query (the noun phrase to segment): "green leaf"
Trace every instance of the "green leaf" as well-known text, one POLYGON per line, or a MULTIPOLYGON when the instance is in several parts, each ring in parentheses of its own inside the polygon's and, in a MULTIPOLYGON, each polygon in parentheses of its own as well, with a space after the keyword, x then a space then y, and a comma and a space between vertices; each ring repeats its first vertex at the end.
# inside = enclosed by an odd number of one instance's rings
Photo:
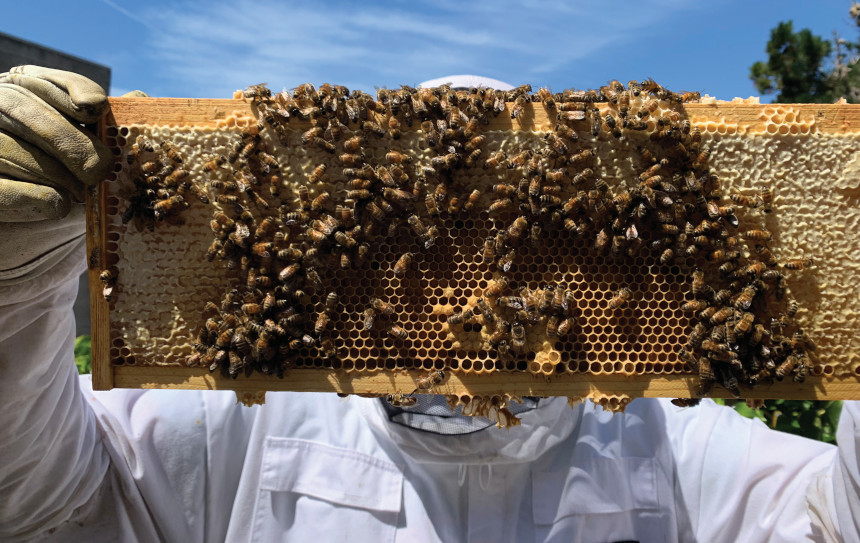
POLYGON ((77 336, 75 341, 74 348, 75 363, 79 373, 84 374, 91 373, 92 364, 91 363, 91 337, 88 335, 77 336))
POLYGON ((735 411, 747 418, 756 418, 757 411, 752 409, 744 402, 738 402, 734 407, 735 411))

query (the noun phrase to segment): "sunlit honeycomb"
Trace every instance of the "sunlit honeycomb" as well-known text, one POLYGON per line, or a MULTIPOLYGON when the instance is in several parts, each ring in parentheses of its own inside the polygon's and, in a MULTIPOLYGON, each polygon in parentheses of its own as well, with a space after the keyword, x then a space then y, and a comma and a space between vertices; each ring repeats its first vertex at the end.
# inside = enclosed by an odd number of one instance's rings
MULTIPOLYGON (((459 164, 446 179, 447 197, 438 199, 438 215, 426 206, 424 194, 433 191, 437 178, 381 220, 368 220, 368 212, 355 220, 370 251, 364 259, 328 239, 321 243, 320 285, 300 284, 304 296, 289 302, 304 318, 299 326, 310 335, 306 344, 285 348, 265 363, 245 364, 242 373, 263 372, 283 377, 285 368, 313 368, 356 374, 402 370, 447 371, 463 374, 520 373, 550 377, 557 374, 634 375, 696 374, 696 365, 679 355, 687 349, 696 314, 682 307, 698 299, 691 289, 691 272, 703 267, 715 288, 729 288, 733 280, 718 274, 708 241, 699 252, 682 252, 664 259, 666 246, 650 247, 658 235, 642 230, 640 242, 626 230, 612 231, 612 239, 626 236, 618 252, 595 242, 596 226, 584 234, 547 222, 537 240, 506 240, 516 253, 509 271, 502 270, 500 253, 484 259, 485 241, 508 228, 524 209, 489 210, 500 197, 490 188, 498 184, 517 185, 529 166, 482 168, 483 162, 501 150, 509 160, 525 150, 543 153, 556 130, 550 122, 522 131, 479 129, 482 153, 472 166, 459 164), (495 316, 512 323, 521 317, 486 292, 504 278, 509 283, 506 296, 540 295, 550 289, 570 290, 574 304, 560 318, 576 318, 565 334, 550 334, 548 312, 525 325, 524 348, 503 352, 491 343, 497 327, 480 312, 460 324, 448 321, 485 299, 495 316), (429 249, 405 219, 413 214, 439 231, 429 249), (375 298, 394 307, 391 316, 375 313, 373 326, 367 329, 365 312, 375 298), (331 318, 323 333, 311 333, 316 318, 325 312, 331 318), (406 252, 414 255, 404 275, 396 274, 396 263, 406 252), (630 289, 630 300, 613 309, 610 302, 624 287, 630 289), (331 291, 339 295, 336 312, 325 310, 325 297, 331 291), (481 195, 465 209, 470 194, 477 189, 481 195), (336 256, 349 258, 344 268, 336 256)), ((397 190, 412 191, 420 172, 442 153, 430 147, 419 119, 409 128, 400 114, 400 136, 394 140, 388 130, 390 112, 374 117, 386 135, 372 136, 357 122, 346 122, 343 136, 332 139, 333 153, 302 140, 314 123, 295 121, 276 129, 239 111, 213 128, 136 125, 107 128, 107 138, 119 161, 105 193, 106 267, 115 266, 119 277, 111 299, 111 360, 125 365, 210 365, 216 347, 214 332, 205 340, 206 302, 221 304, 225 294, 238 285, 260 292, 254 303, 261 301, 267 282, 288 266, 271 258, 248 257, 250 274, 236 258, 206 258, 214 238, 210 221, 217 210, 237 221, 239 214, 218 197, 238 175, 240 161, 209 168, 206 162, 238 152, 236 145, 260 135, 255 147, 276 158, 277 181, 260 178, 239 194, 252 232, 266 218, 303 209, 299 187, 306 186, 310 201, 327 192, 331 196, 313 216, 333 215, 353 187, 342 173, 346 139, 363 132, 363 164, 394 168, 385 154, 393 150, 412 156, 397 190), (205 195, 209 204, 186 193, 187 208, 156 221, 129 212, 129 203, 139 194, 142 163, 164 161, 164 141, 172 145, 182 157, 173 167, 188 170, 185 179, 205 195), (328 168, 318 183, 308 181, 321 163, 328 168), (143 141, 152 141, 153 151, 133 151, 143 141)), ((680 106, 661 102, 646 116, 636 116, 652 101, 644 95, 630 100, 628 120, 642 123, 642 130, 624 129, 624 138, 613 135, 613 123, 622 123, 617 104, 594 103, 573 126, 579 141, 567 141, 568 156, 590 149, 595 155, 588 164, 571 164, 564 180, 549 194, 565 203, 582 190, 597 191, 596 178, 608 184, 607 201, 622 192, 635 193, 645 170, 661 158, 681 161, 685 166, 666 166, 667 174, 710 170, 720 181, 719 205, 730 206, 728 194, 737 191, 755 198, 760 187, 789 177, 778 169, 776 179, 755 179, 738 173, 755 169, 752 137, 813 134, 815 122, 800 119, 796 110, 780 106, 763 109, 763 136, 744 135, 735 123, 711 121, 689 125, 680 106), (653 137, 670 128, 684 133, 684 155, 653 137), (599 173, 583 182, 570 180, 588 166, 599 173), (657 157, 648 163, 641 148, 651 148, 657 157), (596 137, 590 129, 597 114, 601 121, 596 137)), ((756 228, 773 232, 772 251, 781 262, 804 256, 803 245, 780 233, 779 213, 738 207, 737 235, 756 228)), ((755 241, 742 241, 736 246, 740 268, 756 263, 755 241)), ((755 323, 784 314, 785 308, 772 301, 760 301, 755 323)), ((304 242, 304 229, 280 225, 287 238, 273 244, 278 248, 304 242)), ((487 397, 468 409, 477 413, 503 409, 509 399, 487 397)), ((749 272, 737 273, 731 296, 735 297, 756 278, 749 272)), ((623 409, 629 397, 607 395, 600 400, 612 409, 623 409)), ((810 296, 800 293, 798 319, 810 318, 810 296)), ((778 188, 773 208, 781 211, 794 195, 778 188)), ((709 328, 735 327, 744 310, 737 309, 726 323, 709 324, 709 328)), ((794 294, 806 271, 786 275, 794 294)), ((698 200, 682 190, 675 198, 695 209, 698 200)), ((836 364, 810 365, 811 372, 831 374, 836 364)), ((793 320, 786 323, 786 334, 800 329, 793 320)), ((379 201, 384 186, 378 184, 372 201, 379 201)), ((152 197, 163 203, 172 192, 168 191, 152 197)), ((689 216, 708 219, 702 207, 689 216)), ((470 395, 450 400, 465 406, 470 395)), ((273 240, 271 231, 254 241, 273 240)), ((672 219, 682 233, 685 220, 672 219)), ((658 225, 651 218, 638 225, 658 225)), ((252 343, 264 334, 250 333, 252 343)))

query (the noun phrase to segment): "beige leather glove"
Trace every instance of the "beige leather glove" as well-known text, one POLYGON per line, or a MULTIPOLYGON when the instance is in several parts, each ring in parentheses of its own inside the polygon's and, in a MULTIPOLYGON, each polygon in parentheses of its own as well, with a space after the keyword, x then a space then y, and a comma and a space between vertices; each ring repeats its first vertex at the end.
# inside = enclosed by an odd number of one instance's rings
POLYGON ((85 188, 103 180, 113 167, 114 160, 109 150, 82 125, 97 122, 106 113, 108 105, 105 91, 93 81, 74 73, 34 66, 20 66, 0 75, 0 284, 9 284, 39 275, 81 245, 85 229, 83 206, 85 188))

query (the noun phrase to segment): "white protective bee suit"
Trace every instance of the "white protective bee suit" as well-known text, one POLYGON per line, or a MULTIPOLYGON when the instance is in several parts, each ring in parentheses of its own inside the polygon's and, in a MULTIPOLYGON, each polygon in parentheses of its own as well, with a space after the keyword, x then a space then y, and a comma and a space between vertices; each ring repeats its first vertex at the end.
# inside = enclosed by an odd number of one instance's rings
POLYGON ((89 376, 78 377, 72 358, 74 323, 71 309, 84 261, 82 237, 63 242, 70 249, 51 266, 19 275, 0 289, 0 540, 196 542, 228 541, 491 542, 573 541, 580 542, 859 541, 858 404, 846 401, 839 429, 839 448, 770 430, 708 400, 694 408, 679 408, 663 400, 634 400, 624 414, 612 415, 589 403, 569 408, 565 399, 540 400, 521 413, 522 425, 508 430, 464 424, 426 408, 424 416, 386 409, 379 400, 306 393, 268 393, 266 405, 247 408, 237 404, 233 392, 146 390, 91 391, 89 376))

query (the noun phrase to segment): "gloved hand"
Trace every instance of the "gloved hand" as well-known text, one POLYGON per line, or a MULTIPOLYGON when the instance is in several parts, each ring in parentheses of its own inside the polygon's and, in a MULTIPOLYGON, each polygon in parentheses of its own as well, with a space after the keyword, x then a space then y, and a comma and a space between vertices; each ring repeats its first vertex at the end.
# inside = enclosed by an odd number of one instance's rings
POLYGON ((20 66, 0 75, 0 285, 13 283, 42 273, 82 244, 85 227, 83 204, 86 188, 103 180, 113 167, 114 160, 108 148, 81 124, 94 124, 106 113, 108 106, 106 92, 93 81, 78 74, 34 66, 20 66))

